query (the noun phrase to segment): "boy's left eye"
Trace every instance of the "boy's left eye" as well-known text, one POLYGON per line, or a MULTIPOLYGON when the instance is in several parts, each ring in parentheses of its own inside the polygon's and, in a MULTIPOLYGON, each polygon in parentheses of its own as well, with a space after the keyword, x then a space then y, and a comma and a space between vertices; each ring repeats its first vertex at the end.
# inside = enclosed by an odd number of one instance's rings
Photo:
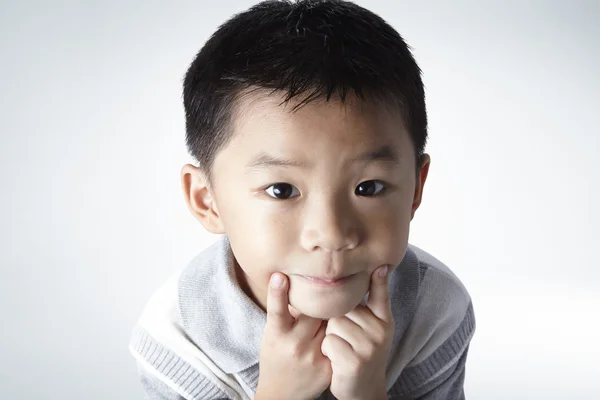
POLYGON ((355 194, 361 196, 374 196, 380 194, 386 188, 384 184, 379 181, 371 180, 360 183, 355 190, 355 194))

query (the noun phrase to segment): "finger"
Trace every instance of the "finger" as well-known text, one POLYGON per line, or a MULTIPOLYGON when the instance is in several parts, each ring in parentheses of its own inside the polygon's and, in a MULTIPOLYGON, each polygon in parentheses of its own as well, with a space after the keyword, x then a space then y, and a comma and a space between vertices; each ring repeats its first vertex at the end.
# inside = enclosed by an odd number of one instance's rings
POLYGON ((333 366, 337 367, 338 371, 340 368, 344 369, 350 366, 355 365, 357 361, 357 357, 351 346, 341 338, 332 334, 327 334, 324 339, 321 346, 321 351, 331 362, 333 366))
POLYGON ((345 317, 341 317, 339 318, 333 318, 329 320, 326 331, 327 335, 333 334, 339 337, 345 341, 356 351, 362 342, 368 339, 367 338, 363 329, 351 320, 345 317))
POLYGON ((279 273, 274 273, 271 277, 267 294, 267 316, 266 329, 272 329, 278 332, 286 332, 290 330, 293 323, 293 319, 288 308, 288 281, 286 275, 279 273))
POLYGON ((373 324, 375 318, 371 310, 366 307, 366 305, 360 305, 355 308, 346 314, 345 317, 349 319, 359 326, 366 332, 373 324))
POLYGON ((366 344, 369 343, 377 345, 385 344, 391 332, 387 329, 393 326, 393 323, 379 320, 368 307, 359 306, 345 315, 346 318, 352 321, 363 330, 363 335, 368 340, 361 341, 359 346, 352 345, 355 351, 362 354, 368 354, 372 349, 366 344))
POLYGON ((389 282, 389 269, 387 264, 376 269, 371 276, 371 280, 369 293, 369 297, 367 303, 367 308, 377 317, 385 322, 389 322, 391 318, 391 307, 388 280, 389 282))
POLYGON ((294 333, 294 336, 298 339, 313 338, 322 325, 320 319, 316 319, 303 314, 300 314, 297 318, 295 323, 292 329, 294 333))
POLYGON ((326 331, 328 323, 328 321, 327 320, 323 320, 319 328, 316 333, 314 338, 316 342, 318 342, 320 344, 322 342, 326 335, 326 331))

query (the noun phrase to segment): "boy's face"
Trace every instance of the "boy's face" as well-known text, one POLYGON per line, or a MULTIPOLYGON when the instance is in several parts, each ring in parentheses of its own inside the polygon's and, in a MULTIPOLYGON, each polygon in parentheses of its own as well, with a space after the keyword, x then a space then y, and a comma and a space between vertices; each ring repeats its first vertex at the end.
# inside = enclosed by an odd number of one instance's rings
POLYGON ((252 299, 265 309, 268 283, 272 272, 281 272, 288 276, 290 284, 289 299, 291 305, 303 314, 324 319, 344 315, 359 304, 368 291, 372 272, 383 264, 392 268, 401 262, 407 248, 410 222, 420 202, 422 189, 428 170, 428 158, 418 180, 415 171, 415 155, 408 133, 404 130, 401 116, 387 112, 381 107, 360 106, 358 102, 344 106, 339 102, 314 101, 294 112, 289 112, 293 104, 280 106, 282 98, 272 95, 242 99, 235 117, 234 135, 231 140, 216 156, 212 172, 214 186, 204 191, 204 202, 212 211, 199 219, 214 233, 225 232, 229 238, 237 262, 238 278, 242 287, 252 299))

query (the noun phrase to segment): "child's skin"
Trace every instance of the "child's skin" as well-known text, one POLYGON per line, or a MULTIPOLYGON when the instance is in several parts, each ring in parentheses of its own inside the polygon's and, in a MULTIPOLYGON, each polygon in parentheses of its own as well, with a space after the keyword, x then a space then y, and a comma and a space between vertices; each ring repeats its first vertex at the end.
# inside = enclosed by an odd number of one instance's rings
POLYGON ((301 315, 294 308, 289 309, 287 293, 288 287, 287 278, 279 273, 274 274, 267 298, 267 322, 261 348, 259 384, 255 399, 270 399, 283 398, 314 399, 327 388, 339 399, 387 399, 385 380, 385 367, 394 331, 388 288, 388 267, 380 267, 372 274, 369 298, 366 306, 358 306, 345 316, 323 320, 301 315))
POLYGON ((211 233, 227 233, 236 259, 236 274, 240 286, 254 302, 267 312, 267 324, 261 348, 259 385, 256 398, 315 398, 329 386, 332 393, 339 399, 385 399, 385 367, 393 333, 393 325, 387 289, 389 270, 401 262, 408 244, 409 224, 421 202, 422 191, 429 170, 429 157, 425 154, 420 172, 416 174, 414 149, 399 112, 388 112, 386 107, 368 106, 347 100, 345 105, 335 100, 327 102, 318 99, 291 113, 292 103, 281 106, 282 97, 258 91, 241 98, 234 114, 234 135, 215 157, 210 184, 200 169, 188 164, 182 170, 183 185, 191 211, 211 233), (268 286, 272 275, 281 277, 285 284, 278 289, 268 286), (365 307, 359 304, 370 289, 369 302, 365 307), (345 277, 334 284, 315 281, 315 277, 331 281, 345 277), (386 277, 382 278, 375 272, 388 267, 386 277))

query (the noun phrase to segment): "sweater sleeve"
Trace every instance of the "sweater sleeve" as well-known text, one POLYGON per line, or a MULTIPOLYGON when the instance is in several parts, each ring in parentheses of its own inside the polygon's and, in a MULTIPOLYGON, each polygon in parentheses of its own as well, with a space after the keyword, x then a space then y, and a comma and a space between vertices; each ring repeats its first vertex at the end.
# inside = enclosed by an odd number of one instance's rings
POLYGON ((416 359, 416 363, 409 364, 389 391, 391 398, 401 400, 465 400, 464 385, 467 359, 470 342, 475 326, 472 304, 470 304, 462 322, 453 334, 449 337, 432 353, 424 359, 416 359))
POLYGON ((186 399, 175 392, 164 383, 152 375, 138 362, 137 364, 139 376, 144 392, 144 400, 184 400, 186 399))
POLYGON ((434 379, 428 382, 427 384, 416 389, 410 393, 406 393, 403 389, 403 382, 400 380, 392 387, 389 393, 392 399, 399 400, 465 400, 464 387, 468 346, 457 362, 457 363, 434 379))
MULTIPOLYGON (((145 400, 189 400, 187 398, 180 395, 159 379, 150 373, 137 361, 137 366, 140 380, 142 385, 145 400)), ((217 397, 212 400, 231 400, 229 397, 217 397)), ((189 399, 196 399, 198 397, 190 397, 189 399)))
POLYGON ((464 387, 465 371, 466 371, 465 367, 468 350, 467 348, 459 360, 454 366, 425 388, 423 388, 426 392, 417 397, 418 400, 465 400, 464 387))

